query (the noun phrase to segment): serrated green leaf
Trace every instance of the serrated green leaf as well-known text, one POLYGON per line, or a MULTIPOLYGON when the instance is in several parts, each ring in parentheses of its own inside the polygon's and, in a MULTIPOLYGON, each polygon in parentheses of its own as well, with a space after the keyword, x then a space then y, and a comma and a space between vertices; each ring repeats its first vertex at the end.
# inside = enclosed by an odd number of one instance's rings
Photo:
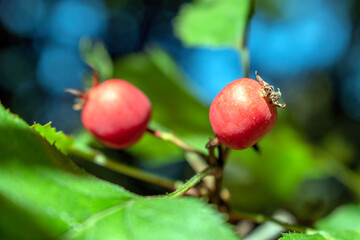
POLYGON ((318 232, 327 240, 360 240, 360 232, 350 231, 329 231, 325 232, 323 231, 318 232))
POLYGON ((284 233, 283 236, 278 240, 326 240, 322 235, 318 234, 310 235, 298 233, 284 233))
MULTIPOLYGON (((236 239, 235 235, 229 226, 225 224, 223 216, 219 214, 211 207, 204 204, 201 200, 189 198, 179 199, 172 199, 141 197, 128 192, 120 187, 96 178, 84 172, 78 168, 64 155, 18 117, 10 113, 0 105, 0 213, 0 239, 51 239, 60 237, 64 239, 122 239, 126 240, 141 239, 188 239, 192 236, 198 236, 198 239, 236 239)), ((49 131, 46 126, 45 136, 49 131)))
POLYGON ((359 232, 351 231, 326 231, 328 232, 323 231, 311 230, 312 233, 303 234, 301 233, 284 233, 282 237, 278 240, 359 240, 360 238, 360 234, 359 232))
POLYGON ((104 232, 101 233, 102 236, 112 236, 104 239, 145 239, 149 240, 168 239, 184 240, 193 239, 237 239, 234 234, 229 228, 223 228, 222 223, 223 219, 218 217, 208 221, 205 216, 214 215, 214 210, 204 206, 201 202, 190 199, 160 199, 162 198, 148 199, 143 198, 129 201, 126 204, 113 208, 103 214, 107 215, 101 218, 95 215, 94 219, 89 219, 84 224, 82 231, 70 231, 64 235, 73 239, 86 239, 98 234, 95 229, 90 227, 95 223, 104 226, 104 232), (116 226, 122 230, 120 231, 116 230, 111 227, 111 222, 117 222, 116 226))
POLYGON ((355 205, 356 204, 352 205, 348 205, 342 206, 338 208, 325 218, 320 220, 316 223, 316 227, 321 230, 327 231, 334 230, 350 230, 359 231, 360 233, 360 206, 359 204, 355 205))
POLYGON ((232 47, 237 49, 241 46, 243 37, 245 32, 250 9, 250 0, 197 0, 188 4, 184 4, 181 8, 178 16, 175 20, 175 32, 177 35, 186 45, 193 46, 224 47, 232 47))
POLYGON ((66 154, 67 154, 69 149, 73 144, 74 142, 72 138, 62 133, 64 132, 56 132, 56 129, 51 127, 51 121, 50 123, 43 125, 39 124, 35 124, 31 126, 34 130, 38 132, 41 136, 45 138, 50 144, 54 144, 60 151, 66 154))
MULTIPOLYGON (((115 65, 115 76, 119 78, 127 80, 142 90, 150 99, 153 105, 152 122, 152 126, 156 129, 163 128, 170 129, 177 135, 181 137, 191 137, 194 135, 204 135, 213 136, 208 118, 208 108, 203 105, 189 93, 188 88, 190 87, 184 76, 175 63, 164 51, 159 48, 152 48, 147 51, 148 52, 133 54, 118 60, 115 65)), ((154 139, 154 137, 145 135, 142 140, 128 150, 134 155, 140 157, 146 157, 153 160, 165 161, 181 159, 182 151, 174 147, 169 143, 154 139)), ((206 144, 206 139, 202 146, 206 144)))

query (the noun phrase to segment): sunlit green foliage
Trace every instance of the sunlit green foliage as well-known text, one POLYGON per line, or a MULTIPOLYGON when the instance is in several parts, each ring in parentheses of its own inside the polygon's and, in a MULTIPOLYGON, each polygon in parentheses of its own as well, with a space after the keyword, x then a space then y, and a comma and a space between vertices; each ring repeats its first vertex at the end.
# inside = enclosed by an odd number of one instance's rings
POLYGON ((51 144, 56 144, 62 151, 67 146, 63 144, 66 137, 61 133, 57 133, 48 125, 44 126, 36 125, 36 131, 30 127, 22 120, 5 109, 0 105, 0 154, 1 158, 0 171, 0 210, 3 216, 0 221, 0 236, 4 239, 12 238, 21 239, 43 239, 61 237, 68 239, 82 239, 86 238, 105 239, 140 239, 144 236, 148 239, 188 239, 194 236, 198 239, 236 239, 234 232, 224 222, 224 217, 202 201, 197 199, 167 199, 156 197, 152 198, 140 197, 129 192, 120 187, 101 180, 91 176, 75 166, 72 162, 51 144))
POLYGON ((190 46, 215 47, 232 47, 237 49, 241 46, 246 29, 246 21, 250 14, 251 2, 250 0, 224 0, 220 1, 214 0, 197 0, 192 3, 182 6, 179 14, 175 21, 175 31, 180 38, 185 44, 190 46))

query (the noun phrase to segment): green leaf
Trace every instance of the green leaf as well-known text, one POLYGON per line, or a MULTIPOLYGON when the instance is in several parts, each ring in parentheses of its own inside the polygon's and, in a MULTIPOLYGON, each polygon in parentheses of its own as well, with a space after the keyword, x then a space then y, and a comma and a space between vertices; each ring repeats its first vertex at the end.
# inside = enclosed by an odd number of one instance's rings
MULTIPOLYGON (((115 76, 119 78, 127 80, 139 88, 150 98, 153 108, 151 127, 155 129, 162 129, 166 131, 172 131, 178 136, 191 138, 195 135, 200 135, 213 136, 208 118, 208 108, 203 105, 189 93, 191 86, 175 63, 164 51, 159 48, 152 48, 147 51, 148 52, 133 54, 118 60, 115 64, 115 76)), ((127 150, 132 154, 139 157, 145 157, 153 160, 166 161, 180 159, 183 153, 171 144, 156 139, 146 133, 142 140, 127 150)), ((207 138, 206 138, 201 148, 206 144, 207 138)))
POLYGON ((151 100, 153 107, 152 119, 157 123, 173 131, 177 134, 182 135, 202 133, 211 133, 211 128, 208 119, 208 108, 203 105, 188 92, 191 87, 180 70, 178 68, 175 62, 171 59, 169 55, 159 48, 151 48, 145 53, 133 54, 121 59, 116 62, 115 76, 126 80, 132 83, 142 90, 151 100))
POLYGON ((50 123, 43 125, 39 124, 35 124, 31 126, 34 130, 38 132, 41 136, 45 138, 50 144, 54 144, 60 151, 66 154, 68 153, 68 149, 72 146, 74 142, 72 138, 62 133, 64 132, 56 132, 56 129, 51 127, 51 121, 50 123))
MULTIPOLYGON (((82 38, 79 45, 81 54, 85 62, 93 68, 97 70, 99 72, 101 80, 105 80, 111 78, 113 74, 113 65, 111 57, 107 51, 105 45, 101 42, 94 42, 92 41, 88 38, 82 38)), ((89 76, 89 80, 91 79, 89 76)))
POLYGON ((240 151, 232 151, 228 163, 225 168, 224 180, 226 185, 232 193, 232 197, 233 201, 239 209, 247 209, 253 211, 260 211, 264 208, 268 208, 270 205, 289 200, 301 182, 309 172, 313 169, 316 162, 316 155, 311 146, 292 126, 282 120, 280 115, 277 124, 271 133, 259 142, 260 154, 251 149, 240 151), (243 193, 247 193, 245 197, 243 193))
MULTIPOLYGON (((214 208, 207 205, 199 199, 190 198, 176 199, 168 199, 157 197, 141 197, 128 192, 120 187, 96 178, 79 169, 64 155, 37 132, 26 124, 23 120, 7 111, 0 104, 0 213, 0 239, 51 239, 60 237, 66 239, 188 239, 195 235, 199 239, 236 239, 235 234, 229 226, 225 223, 223 215, 216 212, 214 208)), ((37 126, 37 130, 56 145, 57 134, 48 126, 43 127, 37 126)))
POLYGON ((88 219, 83 225, 82 231, 69 231, 65 236, 74 239, 86 239, 92 236, 102 236, 102 239, 146 239, 150 240, 165 239, 177 239, 181 240, 194 239, 237 239, 230 229, 221 227, 223 219, 219 218, 213 218, 209 221, 205 217, 214 214, 214 210, 210 208, 206 207, 200 202, 193 199, 173 199, 171 200, 158 198, 152 199, 141 198, 129 201, 123 205, 117 206, 104 212, 99 216, 94 216, 93 219, 88 219), (95 223, 104 227, 101 233, 97 232, 97 229, 90 227, 95 223), (110 224, 115 222, 116 224, 110 224))
POLYGON ((322 235, 318 234, 310 235, 298 233, 285 233, 281 235, 284 235, 278 240, 326 240, 322 235))
POLYGON ((360 232, 350 231, 329 231, 325 232, 321 231, 319 233, 327 240, 360 240, 360 232))
POLYGON ((228 47, 232 47, 238 49, 242 44, 246 28, 248 17, 250 13, 250 8, 251 0, 197 0, 193 2, 182 6, 178 16, 175 20, 175 32, 180 39, 188 46, 228 47))
POLYGON ((327 232, 321 231, 311 230, 312 233, 305 234, 297 233, 284 233, 282 237, 278 240, 359 240, 360 238, 360 234, 359 232, 349 231, 331 231, 327 232))
POLYGON ((327 231, 334 230, 352 230, 360 232, 360 204, 356 204, 358 205, 345 205, 338 208, 329 215, 326 218, 322 219, 316 223, 316 227, 321 230, 327 231))

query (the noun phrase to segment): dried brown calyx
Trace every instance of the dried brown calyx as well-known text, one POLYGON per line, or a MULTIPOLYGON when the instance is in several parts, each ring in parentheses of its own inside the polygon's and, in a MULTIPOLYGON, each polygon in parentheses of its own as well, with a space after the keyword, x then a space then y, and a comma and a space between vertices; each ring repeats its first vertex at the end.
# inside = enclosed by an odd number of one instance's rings
POLYGON ((277 107, 284 108, 286 107, 286 103, 280 103, 279 101, 281 97, 281 92, 279 88, 276 91, 273 86, 270 85, 260 77, 257 73, 257 71, 255 71, 255 74, 257 79, 264 90, 264 98, 266 98, 269 102, 272 105, 277 107))
MULTIPOLYGON (((89 90, 82 92, 78 90, 72 89, 65 89, 65 92, 67 92, 76 96, 78 97, 74 100, 73 109, 77 111, 82 109, 84 106, 87 96, 89 90)), ((92 68, 93 72, 92 85, 90 89, 95 87, 100 84, 100 80, 98 72, 93 68, 90 66, 92 68)))

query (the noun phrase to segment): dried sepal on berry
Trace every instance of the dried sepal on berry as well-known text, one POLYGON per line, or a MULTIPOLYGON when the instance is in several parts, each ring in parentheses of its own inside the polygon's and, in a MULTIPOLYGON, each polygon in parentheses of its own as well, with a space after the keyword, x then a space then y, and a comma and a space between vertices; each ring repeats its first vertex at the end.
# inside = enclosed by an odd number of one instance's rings
POLYGON ((270 104, 277 107, 284 108, 286 107, 286 103, 280 103, 279 100, 281 97, 281 92, 279 88, 276 91, 273 86, 270 85, 260 77, 257 73, 257 71, 255 71, 255 74, 257 79, 264 90, 264 98, 266 98, 268 99, 270 104))
MULTIPOLYGON (((72 89, 65 89, 65 92, 69 93, 73 95, 77 96, 77 98, 75 98, 73 106, 72 105, 73 110, 78 111, 83 109, 87 96, 87 92, 89 91, 82 92, 78 90, 72 89)), ((90 89, 94 88, 100 84, 100 80, 98 72, 93 68, 90 66, 93 72, 92 80, 92 84, 90 89)))
POLYGON ((73 106, 72 105, 73 110, 78 111, 82 109, 85 103, 85 94, 87 94, 80 91, 73 89, 65 89, 65 92, 69 93, 73 95, 77 96, 77 98, 75 98, 73 106))

